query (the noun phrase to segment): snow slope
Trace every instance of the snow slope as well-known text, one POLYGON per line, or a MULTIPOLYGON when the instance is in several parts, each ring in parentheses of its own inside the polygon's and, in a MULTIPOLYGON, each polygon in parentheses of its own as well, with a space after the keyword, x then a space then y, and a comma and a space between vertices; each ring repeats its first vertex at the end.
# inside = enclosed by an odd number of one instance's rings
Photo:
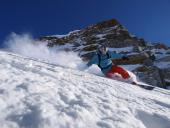
POLYGON ((145 90, 135 86, 117 81, 105 78, 84 72, 53 65, 36 61, 6 52, 0 51, 0 120, 1 128, 170 128, 170 93, 168 90, 158 89, 151 91, 145 90))

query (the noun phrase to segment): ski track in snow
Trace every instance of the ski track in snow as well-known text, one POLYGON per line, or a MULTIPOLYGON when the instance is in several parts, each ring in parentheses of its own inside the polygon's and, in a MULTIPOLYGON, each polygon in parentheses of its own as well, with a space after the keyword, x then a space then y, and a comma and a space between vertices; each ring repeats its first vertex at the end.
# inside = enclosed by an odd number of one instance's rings
POLYGON ((0 104, 0 120, 1 128, 170 128, 170 92, 162 89, 158 89, 151 91, 145 90, 135 86, 121 82, 97 76, 91 74, 62 67, 59 67, 36 61, 23 58, 23 57, 0 51, 0 104))

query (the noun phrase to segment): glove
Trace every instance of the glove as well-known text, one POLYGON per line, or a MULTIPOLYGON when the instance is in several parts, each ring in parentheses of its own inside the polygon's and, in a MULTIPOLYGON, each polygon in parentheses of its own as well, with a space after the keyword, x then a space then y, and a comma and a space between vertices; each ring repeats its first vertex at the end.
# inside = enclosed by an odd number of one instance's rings
POLYGON ((124 60, 128 60, 130 59, 126 56, 123 56, 122 59, 124 60))
POLYGON ((157 60, 156 59, 155 55, 151 55, 149 58, 153 61, 157 60))

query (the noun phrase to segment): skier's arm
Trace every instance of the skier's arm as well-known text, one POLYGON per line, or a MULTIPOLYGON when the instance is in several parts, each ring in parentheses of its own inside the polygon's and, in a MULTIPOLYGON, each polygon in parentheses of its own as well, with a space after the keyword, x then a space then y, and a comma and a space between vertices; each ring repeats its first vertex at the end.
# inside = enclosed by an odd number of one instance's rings
POLYGON ((129 59, 126 55, 114 53, 115 52, 110 52, 111 59, 118 59, 129 60, 129 59))
POLYGON ((110 54, 111 59, 120 59, 125 56, 121 54, 119 54, 112 52, 109 51, 109 56, 110 54))
POLYGON ((87 63, 88 68, 89 67, 93 64, 98 64, 98 60, 99 62, 98 57, 97 55, 94 55, 91 60, 87 63))

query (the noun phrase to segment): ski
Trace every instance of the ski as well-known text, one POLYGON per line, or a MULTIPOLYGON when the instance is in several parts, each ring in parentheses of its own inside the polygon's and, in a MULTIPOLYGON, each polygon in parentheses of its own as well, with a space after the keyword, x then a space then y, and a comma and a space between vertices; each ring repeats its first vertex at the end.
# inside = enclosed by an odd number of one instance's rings
POLYGON ((146 85, 136 83, 138 84, 136 85, 144 89, 148 90, 152 90, 156 87, 152 86, 146 85))

